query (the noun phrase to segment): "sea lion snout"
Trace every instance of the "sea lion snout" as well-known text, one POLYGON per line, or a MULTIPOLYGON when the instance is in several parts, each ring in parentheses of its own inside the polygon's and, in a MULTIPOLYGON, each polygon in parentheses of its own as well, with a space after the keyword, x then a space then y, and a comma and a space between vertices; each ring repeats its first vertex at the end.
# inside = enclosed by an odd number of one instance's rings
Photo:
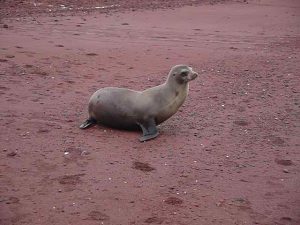
POLYGON ((193 71, 192 72, 190 76, 190 80, 189 78, 190 81, 193 80, 198 77, 198 73, 193 71))

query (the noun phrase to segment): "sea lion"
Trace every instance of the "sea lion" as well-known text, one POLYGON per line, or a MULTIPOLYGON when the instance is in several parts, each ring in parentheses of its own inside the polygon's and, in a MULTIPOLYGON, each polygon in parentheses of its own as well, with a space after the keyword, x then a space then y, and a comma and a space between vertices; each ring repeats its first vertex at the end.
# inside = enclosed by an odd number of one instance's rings
POLYGON ((108 126, 116 128, 128 129, 136 127, 140 127, 143 133, 139 140, 142 142, 155 138, 159 134, 156 126, 169 118, 176 113, 178 109, 184 102, 188 94, 189 85, 189 81, 194 80, 198 75, 191 67, 184 65, 176 65, 170 70, 166 82, 160 85, 141 91, 136 91, 124 88, 108 87, 100 89, 91 96, 88 107, 89 117, 87 120, 80 125, 81 130, 87 128, 94 124, 99 123, 108 126))

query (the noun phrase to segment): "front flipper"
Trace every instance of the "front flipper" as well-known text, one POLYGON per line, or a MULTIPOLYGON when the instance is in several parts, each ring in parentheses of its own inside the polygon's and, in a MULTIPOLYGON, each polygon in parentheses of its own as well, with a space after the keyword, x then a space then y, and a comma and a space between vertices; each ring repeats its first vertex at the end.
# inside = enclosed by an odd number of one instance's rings
POLYGON ((147 141, 154 138, 158 136, 159 133, 156 127, 155 120, 152 118, 147 121, 141 122, 137 124, 141 127, 143 134, 139 139, 141 142, 147 141))
POLYGON ((94 119, 90 118, 85 121, 80 125, 80 129, 85 129, 95 124, 96 124, 97 121, 94 119))

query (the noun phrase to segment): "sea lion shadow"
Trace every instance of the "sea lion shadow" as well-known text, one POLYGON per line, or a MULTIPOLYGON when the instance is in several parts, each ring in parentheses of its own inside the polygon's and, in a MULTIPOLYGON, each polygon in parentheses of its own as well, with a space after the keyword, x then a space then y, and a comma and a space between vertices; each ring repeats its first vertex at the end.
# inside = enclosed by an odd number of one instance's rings
POLYGON ((122 126, 115 126, 107 125, 102 123, 98 123, 94 126, 98 129, 102 129, 100 130, 107 129, 118 131, 124 131, 135 132, 139 132, 139 131, 141 132, 142 130, 139 125, 127 126, 126 127, 122 126))
MULTIPOLYGON (((111 126, 100 123, 97 123, 95 126, 95 127, 97 130, 106 132, 108 131, 113 132, 111 131, 128 132, 142 135, 143 133, 143 132, 140 126, 138 125, 133 126, 129 127, 123 127, 111 126)), ((170 132, 168 128, 167 131, 160 125, 159 126, 158 124, 157 129, 159 133, 159 134, 163 134, 168 133, 172 135, 176 134, 176 131, 174 131, 171 129, 170 129, 171 131, 170 132)))

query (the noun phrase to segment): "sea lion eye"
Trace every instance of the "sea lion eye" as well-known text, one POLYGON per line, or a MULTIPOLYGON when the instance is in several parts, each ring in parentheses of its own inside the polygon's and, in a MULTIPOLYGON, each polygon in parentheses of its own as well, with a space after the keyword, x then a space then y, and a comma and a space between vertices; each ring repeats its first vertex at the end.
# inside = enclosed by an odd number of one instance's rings
POLYGON ((181 76, 184 77, 188 75, 188 71, 183 71, 182 73, 181 71, 181 76))

